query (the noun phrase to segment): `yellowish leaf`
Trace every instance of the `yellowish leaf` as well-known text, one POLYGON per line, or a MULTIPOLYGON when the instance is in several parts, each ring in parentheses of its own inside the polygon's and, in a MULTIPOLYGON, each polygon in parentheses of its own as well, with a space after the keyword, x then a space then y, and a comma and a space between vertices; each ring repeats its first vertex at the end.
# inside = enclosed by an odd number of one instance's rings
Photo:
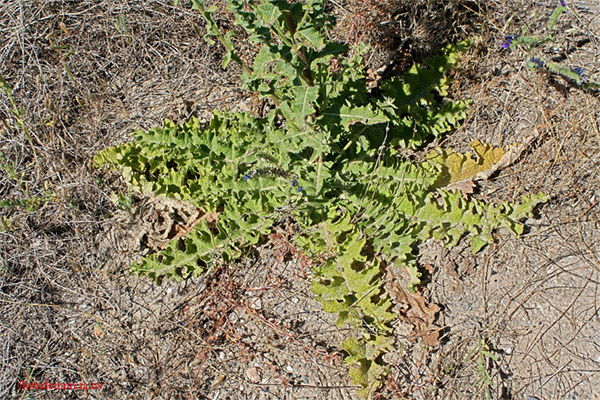
POLYGON ((501 159, 505 152, 502 148, 496 147, 476 140, 470 144, 476 156, 475 160, 468 151, 466 154, 454 152, 451 148, 447 150, 433 150, 427 156, 428 161, 442 166, 442 173, 436 184, 437 187, 445 187, 452 183, 472 178, 479 173, 489 170, 493 166, 501 159))

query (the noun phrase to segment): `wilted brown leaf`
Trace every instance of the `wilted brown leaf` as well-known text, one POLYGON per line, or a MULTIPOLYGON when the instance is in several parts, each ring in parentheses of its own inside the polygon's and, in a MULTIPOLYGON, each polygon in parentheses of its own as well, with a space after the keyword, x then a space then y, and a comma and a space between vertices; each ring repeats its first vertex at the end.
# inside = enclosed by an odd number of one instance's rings
POLYGON ((434 324, 436 315, 440 311, 440 307, 436 304, 429 304, 421 292, 412 293, 402 286, 397 283, 389 273, 386 286, 392 300, 395 305, 394 309, 398 313, 400 320, 407 322, 413 326, 413 336, 409 339, 414 340, 421 338, 424 344, 432 346, 439 344, 439 328, 434 324))

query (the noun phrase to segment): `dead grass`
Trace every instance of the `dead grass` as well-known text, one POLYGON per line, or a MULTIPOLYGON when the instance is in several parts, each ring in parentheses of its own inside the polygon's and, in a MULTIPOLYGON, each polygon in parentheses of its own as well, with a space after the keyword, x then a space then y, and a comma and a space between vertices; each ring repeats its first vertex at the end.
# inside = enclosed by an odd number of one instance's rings
MULTIPOLYGON (((334 328, 331 320, 310 297, 303 260, 293 253, 285 232, 237 265, 223 266, 214 277, 160 287, 127 275, 125 265, 141 254, 140 242, 132 243, 128 251, 102 248, 102 240, 119 224, 128 229, 139 223, 144 213, 122 213, 109 199, 116 189, 128 195, 119 178, 90 169, 89 161, 98 150, 126 140, 132 130, 154 126, 166 118, 184 120, 193 114, 205 118, 213 108, 234 108, 247 98, 238 88, 237 71, 220 69, 220 49, 208 47, 202 40, 203 22, 196 12, 167 1, 42 2, 7 0, 0 4, 0 76, 13 87, 14 105, 6 94, 0 94, 0 163, 0 198, 16 205, 0 208, 0 398, 8 398, 314 398, 347 399, 354 396, 335 345, 348 333, 334 328), (19 391, 18 381, 36 382, 102 382, 103 391, 19 391)), ((482 187, 479 196, 505 200, 540 191, 552 194, 552 202, 542 207, 522 241, 499 234, 498 244, 473 257, 465 250, 429 250, 433 274, 425 294, 443 307, 438 324, 443 327, 443 345, 433 349, 406 339, 406 327, 397 326, 399 353, 390 355, 393 366, 382 398, 443 399, 483 398, 476 348, 478 335, 486 340, 498 360, 484 359, 483 368, 490 374, 493 399, 593 399, 600 384, 600 310, 598 304, 600 222, 598 218, 600 151, 599 108, 597 94, 584 92, 564 81, 525 69, 525 54, 502 52, 499 45, 505 35, 519 31, 524 24, 539 30, 554 6, 551 2, 406 1, 390 2, 363 0, 330 2, 341 23, 337 36, 350 42, 365 38, 377 46, 370 64, 377 69, 407 36, 415 40, 406 58, 416 59, 449 41, 477 34, 483 39, 468 56, 456 77, 455 96, 473 100, 469 121, 444 143, 460 149, 475 138, 505 147, 537 128, 545 134, 516 165, 502 172, 482 187)), ((585 66, 588 76, 600 80, 598 5, 590 1, 571 2, 558 44, 567 66, 585 66)), ((134 207, 144 210, 144 200, 134 200, 134 207)), ((231 24, 225 12, 220 22, 231 24)))

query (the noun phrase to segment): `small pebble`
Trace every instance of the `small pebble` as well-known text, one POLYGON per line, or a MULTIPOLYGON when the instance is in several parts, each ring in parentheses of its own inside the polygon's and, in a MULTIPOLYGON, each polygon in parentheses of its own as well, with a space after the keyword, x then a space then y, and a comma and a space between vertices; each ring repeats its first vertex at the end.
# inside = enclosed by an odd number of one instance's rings
POLYGON ((258 298, 253 301, 252 302, 250 305, 251 308, 256 310, 260 310, 262 307, 262 303, 260 298, 258 298))
POLYGON ((259 369, 255 367, 251 367, 247 369, 246 368, 245 375, 246 377, 250 382, 255 383, 259 383, 261 380, 261 375, 259 369))

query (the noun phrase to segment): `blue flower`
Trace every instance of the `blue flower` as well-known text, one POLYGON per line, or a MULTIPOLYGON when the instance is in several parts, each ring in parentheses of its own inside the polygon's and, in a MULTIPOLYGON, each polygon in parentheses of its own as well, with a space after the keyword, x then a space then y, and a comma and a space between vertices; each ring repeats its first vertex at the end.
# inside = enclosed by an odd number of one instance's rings
POLYGON ((302 192, 302 190, 303 190, 301 186, 298 186, 298 192, 302 192))
POLYGON ((511 45, 513 40, 514 40, 514 37, 510 35, 507 35, 506 37, 506 41, 501 44, 502 48, 505 49, 509 49, 511 45))
POLYGON ((584 69, 581 67, 574 67, 570 69, 572 70, 571 71, 577 74, 582 80, 582 82, 587 83, 587 78, 584 74, 584 69))
POLYGON ((540 59, 535 57, 531 57, 530 62, 536 64, 535 68, 539 68, 545 65, 544 61, 540 60, 540 59))
POLYGON ((292 185, 295 186, 297 185, 297 181, 295 177, 292 181, 292 185))
POLYGON ((253 174, 250 172, 249 172, 245 174, 243 178, 244 181, 246 181, 252 178, 253 174))
POLYGON ((562 7, 566 7, 565 1, 564 0, 560 0, 560 3, 562 7))
POLYGON ((583 76, 583 68, 581 67, 575 67, 570 69, 572 70, 571 71, 575 73, 580 76, 583 76))

